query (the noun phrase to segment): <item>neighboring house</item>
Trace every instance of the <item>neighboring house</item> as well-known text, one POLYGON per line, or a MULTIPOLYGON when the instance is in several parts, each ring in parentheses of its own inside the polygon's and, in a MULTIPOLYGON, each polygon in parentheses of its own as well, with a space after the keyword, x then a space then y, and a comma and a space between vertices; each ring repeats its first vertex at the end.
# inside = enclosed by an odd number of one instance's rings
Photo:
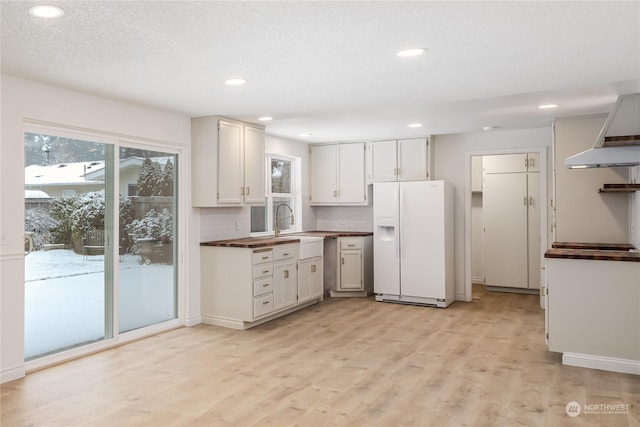
MULTIPOLYGON (((25 167, 25 190, 39 190, 44 192, 51 198, 56 198, 64 196, 71 196, 104 189, 104 161, 86 161, 82 162, 64 163, 52 165, 32 165, 25 167)), ((137 192, 137 184, 140 171, 144 158, 133 156, 120 160, 119 169, 119 194, 126 196, 135 196, 137 192)), ((150 159, 164 167, 170 157, 155 157, 150 159)))

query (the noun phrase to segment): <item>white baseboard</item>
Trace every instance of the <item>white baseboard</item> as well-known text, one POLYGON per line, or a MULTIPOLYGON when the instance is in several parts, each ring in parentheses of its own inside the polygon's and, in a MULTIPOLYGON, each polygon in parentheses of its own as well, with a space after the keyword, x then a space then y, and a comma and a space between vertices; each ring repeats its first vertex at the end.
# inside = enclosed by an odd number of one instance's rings
POLYGON ((202 316, 198 315, 199 316, 194 316, 189 318, 185 318, 184 321, 184 325, 188 327, 196 326, 197 325, 202 323, 202 316))
POLYGON ((4 383, 25 377, 26 373, 26 369, 24 364, 23 364, 7 369, 1 371, 0 376, 0 383, 4 383))
POLYGON ((614 372, 625 373, 629 374, 640 375, 640 360, 633 360, 613 358, 608 357, 582 354, 572 353, 563 353, 562 362, 565 365, 588 368, 614 372))

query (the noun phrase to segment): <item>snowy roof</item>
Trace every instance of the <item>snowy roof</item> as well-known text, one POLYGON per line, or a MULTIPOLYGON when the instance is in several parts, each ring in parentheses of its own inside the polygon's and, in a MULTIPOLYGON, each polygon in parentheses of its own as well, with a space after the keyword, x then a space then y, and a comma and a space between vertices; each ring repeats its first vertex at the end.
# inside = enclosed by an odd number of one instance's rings
MULTIPOLYGON (((25 185, 50 185, 71 184, 75 185, 90 184, 103 184, 104 180, 104 173, 105 161, 87 161, 85 162, 74 162, 51 165, 32 165, 25 167, 25 185)), ((132 166, 141 166, 145 158, 132 156, 125 159, 120 160, 120 170, 132 166)), ((150 159, 163 165, 171 158, 169 157, 154 157, 150 159)))
POLYGON ((24 198, 27 199, 49 199, 50 197, 48 194, 43 191, 39 190, 25 190, 24 198))

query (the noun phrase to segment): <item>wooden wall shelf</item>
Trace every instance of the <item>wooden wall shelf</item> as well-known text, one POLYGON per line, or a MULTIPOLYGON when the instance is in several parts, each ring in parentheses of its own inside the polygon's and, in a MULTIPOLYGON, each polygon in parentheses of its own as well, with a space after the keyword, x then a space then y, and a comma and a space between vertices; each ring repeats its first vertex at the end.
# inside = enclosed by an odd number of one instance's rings
POLYGON ((600 188, 599 191, 600 193, 611 192, 624 193, 628 193, 638 191, 640 191, 640 184, 625 183, 621 184, 603 184, 603 188, 600 188))

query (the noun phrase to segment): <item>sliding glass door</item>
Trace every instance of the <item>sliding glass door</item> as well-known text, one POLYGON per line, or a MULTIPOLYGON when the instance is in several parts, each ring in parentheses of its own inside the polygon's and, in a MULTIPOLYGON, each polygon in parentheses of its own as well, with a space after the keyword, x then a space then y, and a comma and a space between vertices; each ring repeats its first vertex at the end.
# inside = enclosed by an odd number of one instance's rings
POLYGON ((121 148, 120 153, 120 231, 122 252, 130 254, 134 257, 119 263, 119 332, 124 332, 172 319, 177 317, 175 245, 176 241, 176 156, 171 153, 121 148))
POLYGON ((177 318, 177 270, 175 260, 177 241, 177 154, 126 147, 117 141, 109 142, 67 138, 34 132, 25 134, 25 236, 32 244, 31 251, 25 258, 25 361, 118 336, 118 334, 177 318))
POLYGON ((25 133, 25 234, 32 244, 31 251, 25 258, 25 359, 27 360, 111 337, 111 315, 107 309, 109 293, 106 277, 110 261, 109 252, 109 240, 114 234, 112 213, 108 201, 113 199, 113 185, 107 185, 108 168, 112 169, 113 147, 103 143, 31 133, 25 133))

